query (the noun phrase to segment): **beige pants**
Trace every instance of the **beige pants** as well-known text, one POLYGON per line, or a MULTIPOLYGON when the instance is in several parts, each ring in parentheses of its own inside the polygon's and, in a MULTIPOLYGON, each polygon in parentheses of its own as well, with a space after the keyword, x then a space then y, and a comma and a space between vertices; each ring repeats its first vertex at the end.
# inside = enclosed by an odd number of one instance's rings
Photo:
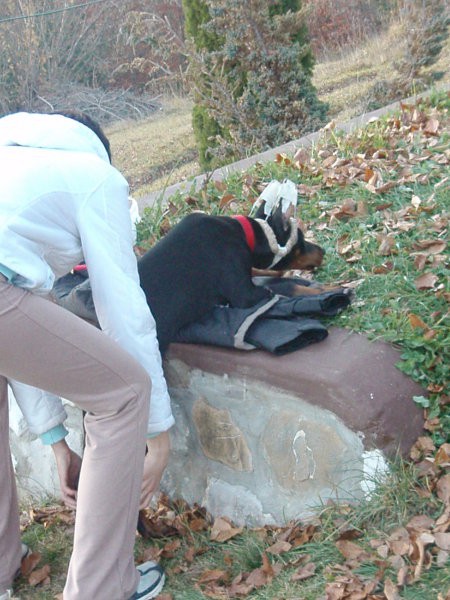
POLYGON ((11 586, 14 575, 20 564, 19 523, 15 479, 10 458, 7 389, 7 378, 15 379, 69 399, 86 412, 86 445, 79 484, 73 550, 64 591, 64 600, 128 600, 136 589, 139 575, 134 566, 133 551, 143 466, 150 388, 149 377, 143 368, 127 353, 103 333, 55 304, 11 285, 0 274, 0 594, 11 586))

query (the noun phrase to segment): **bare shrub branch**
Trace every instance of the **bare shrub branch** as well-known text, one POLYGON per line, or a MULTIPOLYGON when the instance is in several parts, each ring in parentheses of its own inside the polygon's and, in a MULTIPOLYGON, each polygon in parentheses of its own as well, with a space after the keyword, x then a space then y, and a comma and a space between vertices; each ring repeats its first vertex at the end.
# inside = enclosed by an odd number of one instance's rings
POLYGON ((99 88, 95 89, 73 84, 59 85, 56 89, 52 89, 48 96, 36 96, 31 107, 32 110, 39 111, 72 109, 84 112, 102 124, 106 124, 111 122, 132 119, 141 119, 149 116, 161 107, 157 97, 151 98, 142 94, 138 95, 129 90, 114 89, 106 90, 99 88))

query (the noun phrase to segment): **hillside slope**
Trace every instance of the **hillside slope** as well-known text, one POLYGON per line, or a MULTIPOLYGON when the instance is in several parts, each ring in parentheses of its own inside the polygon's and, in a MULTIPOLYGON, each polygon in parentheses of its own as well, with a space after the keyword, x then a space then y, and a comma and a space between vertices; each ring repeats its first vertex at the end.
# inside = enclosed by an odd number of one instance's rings
MULTIPOLYGON (((200 173, 191 121, 192 102, 187 98, 172 98, 163 100, 161 110, 150 118, 139 122, 121 122, 107 129, 111 142, 114 163, 124 174, 130 183, 132 193, 137 197, 166 187, 200 173)), ((398 40, 400 35, 398 26, 392 25, 389 30, 368 40, 363 46, 343 51, 340 56, 333 56, 316 64, 313 80, 321 99, 329 103, 329 118, 338 122, 344 122, 369 110, 371 101, 370 90, 375 83, 387 77, 401 52, 398 40)), ((441 83, 450 83, 450 40, 434 69, 447 72, 441 83)))

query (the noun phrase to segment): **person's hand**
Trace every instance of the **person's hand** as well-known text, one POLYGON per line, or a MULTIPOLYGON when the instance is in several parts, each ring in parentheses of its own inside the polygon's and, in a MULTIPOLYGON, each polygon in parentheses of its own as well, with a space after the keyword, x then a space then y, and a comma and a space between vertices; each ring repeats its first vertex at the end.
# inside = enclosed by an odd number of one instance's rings
POLYGON ((170 439, 169 434, 167 431, 147 440, 147 453, 145 458, 141 494, 140 509, 148 507, 153 496, 158 489, 161 478, 168 462, 170 450, 170 439))
POLYGON ((55 456, 59 478, 62 498, 66 506, 70 508, 76 508, 77 491, 78 483, 82 460, 78 454, 71 450, 64 439, 52 445, 55 456))

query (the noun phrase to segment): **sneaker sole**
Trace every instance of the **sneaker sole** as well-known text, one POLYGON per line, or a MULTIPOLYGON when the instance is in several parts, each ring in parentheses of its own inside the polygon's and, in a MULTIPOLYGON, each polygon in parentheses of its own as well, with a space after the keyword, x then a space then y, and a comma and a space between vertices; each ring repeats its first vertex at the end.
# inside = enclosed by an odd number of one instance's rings
POLYGON ((150 592, 144 592, 139 595, 137 592, 129 599, 131 600, 150 600, 157 597, 163 589, 165 582, 166 578, 164 573, 163 573, 159 582, 157 586, 150 592))

